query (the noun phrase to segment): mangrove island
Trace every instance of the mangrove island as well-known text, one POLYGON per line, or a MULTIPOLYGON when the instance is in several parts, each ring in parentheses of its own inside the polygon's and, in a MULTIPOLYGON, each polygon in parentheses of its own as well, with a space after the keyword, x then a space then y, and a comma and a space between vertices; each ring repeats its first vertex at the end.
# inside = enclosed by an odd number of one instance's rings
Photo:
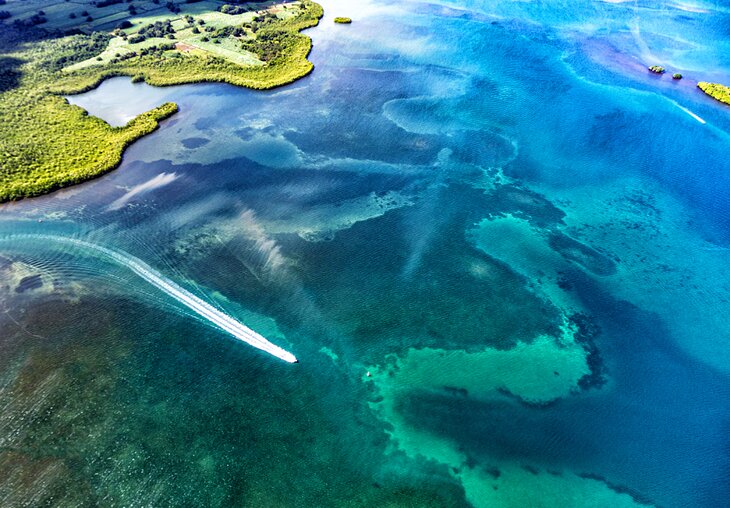
POLYGON ((126 76, 158 86, 203 82, 223 82, 254 89, 269 89, 290 83, 310 73, 314 66, 306 59, 312 47, 311 39, 298 32, 318 24, 323 14, 321 6, 309 0, 281 3, 237 3, 233 5, 219 1, 165 3, 155 0, 134 3, 111 0, 54 4, 47 15, 43 3, 9 2, 3 6, 4 21, 0 22, 0 202, 38 195, 94 178, 115 168, 120 164, 123 151, 129 144, 156 129, 159 122, 177 112, 177 105, 170 103, 138 116, 123 127, 113 127, 68 102, 63 96, 91 90, 108 77, 126 76))
POLYGON ((699 82, 697 86, 706 94, 721 102, 725 104, 730 105, 730 87, 721 84, 705 82, 699 82))

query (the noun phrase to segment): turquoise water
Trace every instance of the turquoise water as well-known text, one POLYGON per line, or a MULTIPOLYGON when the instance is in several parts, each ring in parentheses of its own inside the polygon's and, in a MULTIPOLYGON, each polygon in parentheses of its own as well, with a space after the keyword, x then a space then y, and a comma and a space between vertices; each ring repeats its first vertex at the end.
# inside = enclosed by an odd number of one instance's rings
POLYGON ((730 83, 729 6, 719 2, 379 2, 323 3, 328 16, 313 30, 315 73, 291 86, 265 93, 212 84, 157 89, 119 77, 70 100, 115 125, 168 99, 179 103, 180 112, 127 150, 121 168, 92 182, 0 209, 0 505, 137 506, 724 506, 730 492, 730 313, 729 110, 695 90, 698 79, 730 83), (290 365, 227 334, 121 264, 70 241, 53 241, 49 235, 80 240, 137 258, 166 278, 295 355, 301 363, 290 365), (686 75, 680 83, 645 72, 652 63, 686 75), (337 14, 354 18, 351 26, 333 25, 337 14))

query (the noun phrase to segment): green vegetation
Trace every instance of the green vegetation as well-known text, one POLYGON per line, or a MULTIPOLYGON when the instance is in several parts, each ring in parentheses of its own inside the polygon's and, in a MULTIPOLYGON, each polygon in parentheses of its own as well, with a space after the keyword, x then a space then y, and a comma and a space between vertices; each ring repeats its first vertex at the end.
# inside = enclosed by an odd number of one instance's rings
POLYGON ((243 5, 235 5, 225 4, 219 8, 219 11, 223 13, 232 15, 241 14, 249 10, 247 6, 243 5))
POLYGON ((674 73, 672 76, 673 79, 678 80, 682 79, 683 77, 681 73, 674 73))
MULTIPOLYGON (((126 76, 158 86, 203 82, 223 82, 256 89, 267 89, 290 83, 312 71, 313 66, 307 59, 312 41, 299 31, 317 24, 322 15, 321 6, 309 0, 272 7, 266 10, 231 16, 211 9, 211 1, 174 5, 183 14, 171 16, 169 7, 160 6, 168 15, 132 17, 124 10, 125 17, 112 16, 111 32, 93 32, 66 36, 27 24, 10 21, 0 25, 0 202, 46 193, 61 187, 91 179, 113 169, 120 163, 123 151, 132 142, 156 129, 159 122, 177 112, 177 105, 169 103, 136 118, 123 127, 114 128, 66 101, 63 96, 92 89, 110 76, 126 76), (187 13, 196 7, 198 16, 187 13)), ((97 0, 95 9, 112 9, 128 5, 105 2, 102 8, 97 0)))
POLYGON ((68 105, 62 97, 50 96, 36 107, 25 107, 11 120, 23 122, 24 129, 2 129, 3 137, 0 141, 0 153, 2 157, 2 170, 0 174, 0 200, 4 201, 47 193, 62 187, 88 180, 114 169, 121 162, 123 150, 135 140, 154 131, 158 126, 158 122, 174 114, 178 109, 176 104, 168 103, 137 117, 122 128, 114 128, 97 118, 87 116, 83 109, 68 105), (26 114, 27 118, 17 118, 22 114, 26 114), (13 137, 5 138, 6 133, 13 137))
POLYGON ((661 66, 655 65, 648 67, 648 70, 656 74, 661 74, 665 73, 665 68, 661 66))
POLYGON ((334 20, 335 23, 344 24, 348 24, 352 23, 352 19, 348 17, 335 17, 334 20))
POLYGON ((730 105, 730 87, 721 84, 705 82, 699 82, 697 86, 706 94, 723 103, 730 105))

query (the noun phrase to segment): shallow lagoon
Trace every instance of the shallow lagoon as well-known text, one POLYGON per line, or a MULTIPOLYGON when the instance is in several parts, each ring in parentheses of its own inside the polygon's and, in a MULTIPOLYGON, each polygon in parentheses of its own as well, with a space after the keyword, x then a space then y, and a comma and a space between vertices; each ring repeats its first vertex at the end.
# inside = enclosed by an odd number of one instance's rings
POLYGON ((180 105, 180 112, 127 151, 121 168, 93 182, 2 208, 0 347, 7 352, 0 360, 0 470, 7 504, 33 496, 116 504, 308 505, 561 506, 611 505, 720 506, 730 493, 727 432, 730 419, 727 288, 729 111, 694 90, 690 78, 730 81, 723 28, 729 14, 713 4, 515 3, 361 3, 346 6, 324 3, 327 16, 312 35, 315 73, 290 87, 263 93, 212 84, 156 89, 117 78, 71 101, 112 122, 172 99, 180 105), (63 245, 28 243, 12 234, 64 234, 128 252, 297 355, 302 363, 290 366, 223 335, 121 267, 63 245), (642 72, 648 56, 681 70, 690 79, 680 86, 642 72), (333 25, 335 15, 352 16, 351 26, 333 25))
POLYGON ((174 94, 177 87, 160 88, 150 86, 143 82, 133 83, 130 78, 125 77, 109 78, 103 82, 95 89, 83 94, 67 96, 69 103, 81 107, 115 127, 123 126, 138 115, 166 103, 166 99, 174 94))

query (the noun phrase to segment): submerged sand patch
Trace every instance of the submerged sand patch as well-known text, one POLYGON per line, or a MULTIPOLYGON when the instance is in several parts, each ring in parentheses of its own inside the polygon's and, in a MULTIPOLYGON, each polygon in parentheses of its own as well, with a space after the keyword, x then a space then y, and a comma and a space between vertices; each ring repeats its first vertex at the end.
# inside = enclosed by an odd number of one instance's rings
POLYGON ((447 436, 430 432, 416 427, 406 419, 399 409, 401 400, 417 393, 436 392, 483 401, 505 398, 505 392, 528 404, 546 404, 578 391, 578 380, 590 373, 585 350, 575 340, 576 329, 566 322, 559 337, 541 335, 529 344, 521 343, 509 350, 489 348, 475 352, 425 348, 408 350, 403 356, 391 355, 384 364, 370 367, 364 381, 372 384, 376 395, 370 405, 377 416, 389 426, 387 432, 391 439, 391 452, 402 452, 412 459, 427 459, 448 466, 448 470, 463 486, 467 499, 477 508, 528 506, 533 507, 640 506, 631 495, 618 491, 599 479, 583 477, 571 472, 549 472, 509 460, 495 459, 496 469, 487 470, 469 460, 469 452, 447 436))

